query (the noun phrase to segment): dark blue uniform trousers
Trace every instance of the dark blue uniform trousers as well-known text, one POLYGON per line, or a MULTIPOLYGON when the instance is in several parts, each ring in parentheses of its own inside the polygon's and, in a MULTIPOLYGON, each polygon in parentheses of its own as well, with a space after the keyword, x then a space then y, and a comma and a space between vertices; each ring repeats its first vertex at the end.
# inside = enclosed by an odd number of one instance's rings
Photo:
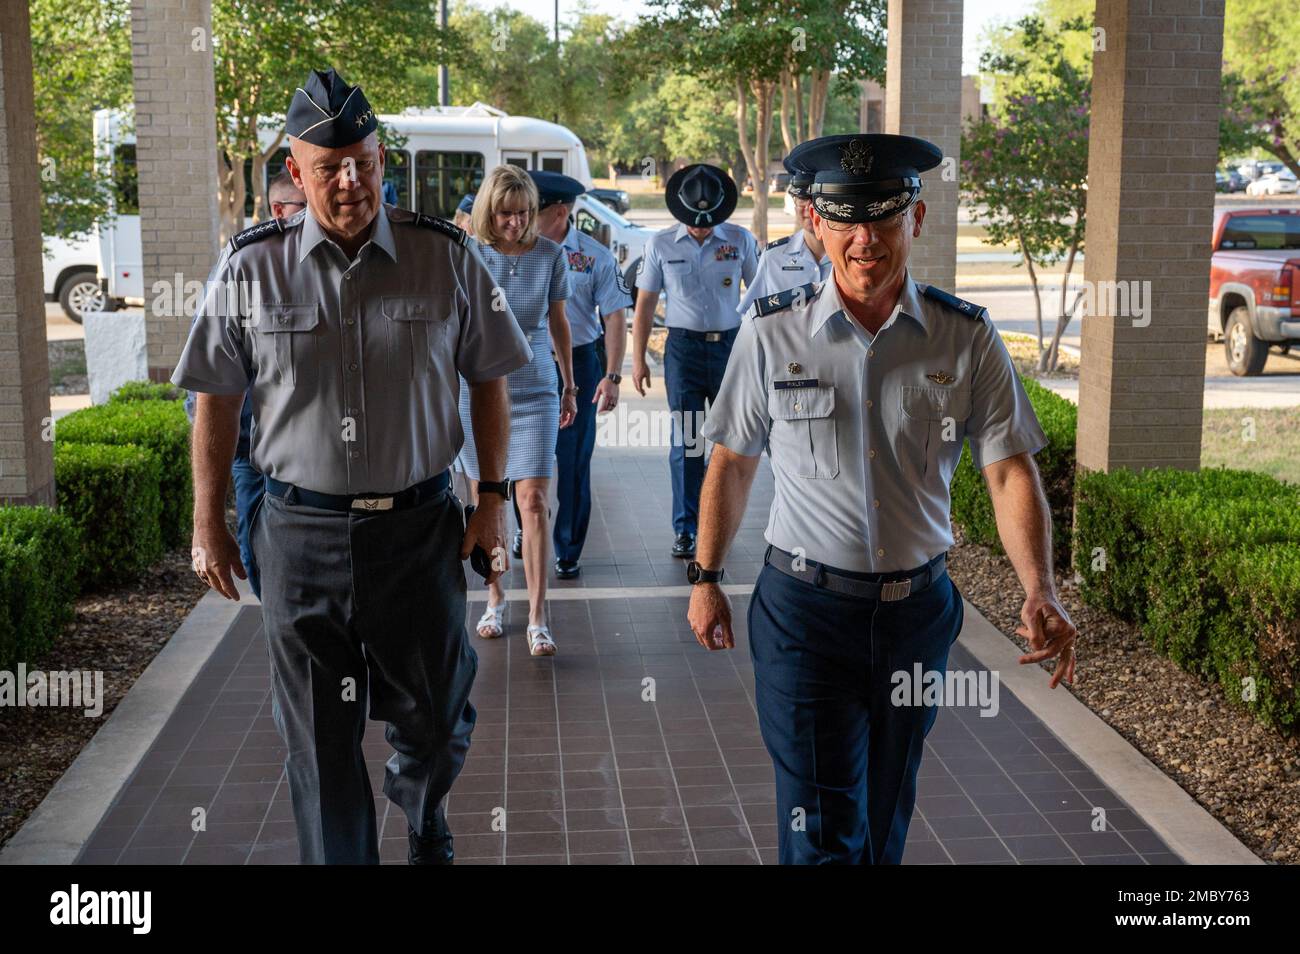
POLYGON ((577 415, 570 427, 558 431, 556 448, 557 468, 556 492, 557 506, 553 529, 555 559, 568 562, 579 562, 588 530, 591 511, 591 491, 590 466, 596 439, 596 407, 591 401, 604 374, 602 357, 599 341, 572 348, 574 382, 578 388, 577 415))
POLYGON ((677 329, 669 329, 665 350, 664 377, 668 406, 672 414, 673 432, 669 458, 673 503, 673 529, 675 534, 696 534, 700 493, 705 473, 704 438, 700 436, 706 403, 716 400, 738 327, 722 333, 721 341, 711 342, 690 336, 677 329))
POLYGON ((260 577, 250 544, 250 534, 252 518, 265 491, 265 480, 263 475, 253 467, 249 457, 236 455, 232 464, 232 476, 235 495, 237 518, 237 538, 241 561, 244 565, 252 593, 261 598, 260 577))
POLYGON ((757 580, 748 614, 749 637, 756 678, 756 701, 762 737, 775 766, 779 856, 781 864, 899 864, 916 798, 916 780, 925 738, 937 715, 936 706, 892 706, 892 672, 911 672, 916 661, 926 670, 945 670, 949 648, 961 629, 963 611, 960 595, 946 573, 920 593, 892 602, 845 596, 790 577, 766 565, 757 580))
POLYGON ((396 752, 386 764, 384 791, 418 831, 447 794, 464 763, 476 714, 468 698, 478 663, 465 631, 466 581, 458 553, 464 529, 460 504, 449 491, 406 510, 341 513, 291 503, 267 493, 254 519, 252 543, 264 585, 263 621, 272 663, 273 715, 288 749, 286 763, 302 863, 379 863, 374 799, 361 745, 367 717, 387 722, 385 737, 396 752))

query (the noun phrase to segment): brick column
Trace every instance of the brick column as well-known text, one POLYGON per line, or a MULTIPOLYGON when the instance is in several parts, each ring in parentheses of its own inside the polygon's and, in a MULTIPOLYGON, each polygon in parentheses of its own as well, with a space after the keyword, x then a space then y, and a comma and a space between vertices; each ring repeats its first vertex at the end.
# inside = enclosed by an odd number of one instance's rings
POLYGON ((914 243, 909 265, 912 278, 951 291, 955 285, 958 184, 955 178, 959 167, 962 87, 961 71, 963 16, 963 0, 888 0, 885 132, 928 139, 941 149, 947 162, 923 175, 923 197, 927 208, 922 237, 914 243))
POLYGON ((1104 31, 1105 49, 1094 52, 1084 277, 1098 307, 1083 317, 1077 458, 1080 465, 1093 469, 1164 467, 1198 468, 1200 460, 1210 251, 1218 131, 1224 0, 1098 0, 1096 26, 1104 31), (1114 283, 1141 294, 1146 314, 1114 314, 1099 283, 1114 283))
POLYGON ((217 254, 217 156, 210 0, 132 0, 131 27, 143 272, 149 372, 152 379, 167 380, 179 358, 189 328, 189 316, 155 315, 150 308, 154 282, 165 281, 171 289, 179 273, 184 283, 205 281, 217 254))
POLYGON ((47 440, 50 411, 49 384, 42 277, 40 203, 29 14, 26 0, 0 4, 0 503, 54 504, 52 443, 47 440))

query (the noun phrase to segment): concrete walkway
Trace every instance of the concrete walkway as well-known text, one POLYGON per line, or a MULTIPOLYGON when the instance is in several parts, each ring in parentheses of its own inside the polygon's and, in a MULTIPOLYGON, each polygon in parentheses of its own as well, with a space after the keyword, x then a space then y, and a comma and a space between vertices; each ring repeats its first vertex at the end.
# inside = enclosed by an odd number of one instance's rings
MULTIPOLYGON (((548 614, 561 651, 551 660, 526 654, 522 572, 512 569, 506 639, 474 642, 481 663, 472 698, 479 715, 468 762, 448 802, 459 863, 772 864, 777 837, 772 768, 757 729, 752 668, 744 626, 750 586, 760 567, 772 479, 765 463, 727 568, 739 625, 737 650, 710 654, 697 647, 685 621, 687 595, 682 562, 671 558, 666 449, 600 447, 595 464, 596 506, 581 580, 553 584, 548 614)), ((280 740, 272 723, 268 658, 256 603, 235 605, 209 594, 5 852, 0 861, 120 864, 294 863, 298 856, 280 740)), ((908 864, 992 863, 1133 864, 1254 861, 1253 856, 1163 775, 1064 691, 1046 693, 1044 672, 1015 666, 1016 649, 968 604, 966 627, 950 658, 950 669, 1002 674, 996 716, 965 706, 942 711, 927 742, 915 815, 904 860, 908 864)), ((384 861, 405 861, 404 817, 377 795, 384 861)), ((388 750, 380 724, 371 723, 364 745, 377 794, 388 750)), ((645 399, 625 398, 630 412, 663 409, 659 391, 645 399)), ((468 625, 482 612, 482 588, 472 590, 468 625)))

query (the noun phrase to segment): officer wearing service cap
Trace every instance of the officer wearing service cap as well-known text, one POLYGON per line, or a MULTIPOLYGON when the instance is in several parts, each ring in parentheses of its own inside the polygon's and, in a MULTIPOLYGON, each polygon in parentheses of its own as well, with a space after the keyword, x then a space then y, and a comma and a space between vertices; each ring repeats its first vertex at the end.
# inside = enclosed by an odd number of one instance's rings
POLYGON ((742 315, 748 311, 755 299, 811 282, 823 280, 830 273, 830 261, 826 256, 822 244, 813 231, 811 220, 811 189, 814 178, 812 173, 792 163, 788 155, 782 163, 791 176, 786 190, 793 200, 796 228, 794 233, 767 243, 761 254, 755 279, 747 287, 737 309, 742 315))
POLYGON ((647 244, 638 275, 633 338, 633 384, 643 396, 650 380, 645 354, 660 290, 668 291, 665 323, 668 329, 663 375, 674 426, 670 460, 673 504, 674 557, 694 556, 700 488, 705 473, 704 446, 698 432, 706 402, 715 399, 739 325, 738 305, 742 282, 751 283, 757 270, 757 244, 751 232, 727 222, 736 206, 739 190, 726 171, 708 164, 693 164, 680 169, 669 178, 664 195, 669 210, 680 223, 656 233, 647 244))
POLYGON ((988 483, 1003 543, 1026 593, 1021 619, 1032 650, 1021 663, 1057 658, 1050 684, 1073 680, 1075 630, 1053 588, 1050 514, 1032 457, 1046 442, 1004 345, 983 308, 911 279, 906 260, 926 218, 919 174, 942 161, 936 146, 911 137, 865 134, 826 137, 803 144, 791 158, 815 171, 812 225, 834 264, 830 279, 756 300, 754 317, 744 322, 703 433, 716 443, 703 492, 698 559, 691 564, 690 627, 710 651, 735 646, 730 603, 718 583, 763 450, 769 453, 776 488, 765 534, 768 547, 747 616, 761 732, 775 766, 780 860, 784 863, 898 863, 903 856, 924 740, 938 712, 918 686, 899 694, 899 680, 913 680, 915 669, 942 674, 962 621, 962 601, 944 566, 951 543, 949 485, 965 440, 988 483))
POLYGON ((288 749, 286 766, 303 863, 377 863, 379 858, 374 801, 361 744, 368 717, 388 723, 386 737, 395 750, 386 767, 384 791, 406 816, 411 863, 450 863, 453 849, 442 803, 463 764, 476 715, 468 699, 477 664, 464 629, 466 585, 462 561, 476 543, 504 559, 504 473, 509 427, 505 374, 529 361, 530 351, 509 310, 493 310, 493 280, 462 232, 449 223, 380 204, 385 149, 376 138, 377 119, 363 93, 330 70, 315 71, 294 95, 285 120, 291 154, 286 164, 308 207, 288 219, 270 221, 234 235, 218 269, 216 284, 233 283, 257 295, 247 314, 229 308, 229 295, 205 300, 172 380, 199 394, 194 429, 195 513, 193 561, 199 577, 227 598, 239 598, 231 577, 245 575, 223 514, 242 393, 252 384, 252 464, 266 476, 267 491, 251 528, 251 547, 261 573, 263 623, 271 659, 275 721, 288 749), (464 441, 456 403, 461 376, 470 383, 480 467, 480 506, 466 528, 460 504, 450 492, 448 468, 464 441))
POLYGON ((556 446, 557 473, 556 488, 557 506, 552 530, 557 578, 570 579, 580 576, 580 560, 588 529, 591 510, 590 466, 595 444, 597 415, 615 408, 619 398, 620 371, 626 342, 626 308, 632 303, 612 252, 597 240, 575 228, 571 216, 577 197, 588 190, 580 181, 561 173, 529 170, 539 192, 539 233, 561 245, 567 265, 570 291, 565 307, 571 328, 574 384, 578 387, 578 412, 572 425, 559 431, 556 446))

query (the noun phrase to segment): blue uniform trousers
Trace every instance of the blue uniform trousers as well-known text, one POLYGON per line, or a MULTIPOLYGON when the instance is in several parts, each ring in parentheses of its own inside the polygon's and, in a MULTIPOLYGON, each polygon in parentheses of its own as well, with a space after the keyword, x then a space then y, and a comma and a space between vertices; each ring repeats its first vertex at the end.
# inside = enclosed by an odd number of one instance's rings
POLYGON ((604 374, 601 346, 598 341, 572 348, 574 383, 579 389, 577 401, 577 415, 570 427, 559 430, 556 444, 557 474, 556 489, 557 507, 553 528, 553 540, 556 560, 576 563, 580 558, 588 530, 591 511, 591 491, 590 466, 596 439, 596 406, 591 401, 604 374))
POLYGON ((250 544, 250 529, 253 515, 265 491, 265 479, 261 472, 255 469, 247 456, 235 456, 232 465, 232 477, 234 486, 237 518, 237 539, 241 560, 248 575, 248 580, 253 593, 261 599, 260 577, 250 544))
POLYGON ((669 459, 673 502, 673 528, 675 534, 696 534, 700 492, 705 474, 704 439, 700 434, 706 403, 716 399, 738 328, 723 332, 719 341, 707 341, 699 334, 673 328, 669 330, 665 349, 664 378, 673 429, 669 459))
POLYGON ((916 781, 925 737, 938 714, 935 706, 893 706, 891 674, 911 671, 918 661, 925 671, 944 671, 950 646, 960 631, 963 615, 960 593, 945 573, 925 589, 900 600, 887 602, 835 593, 764 566, 757 581, 748 613, 749 638, 756 679, 756 701, 762 737, 775 766, 779 856, 781 864, 899 864, 916 798, 916 781))

